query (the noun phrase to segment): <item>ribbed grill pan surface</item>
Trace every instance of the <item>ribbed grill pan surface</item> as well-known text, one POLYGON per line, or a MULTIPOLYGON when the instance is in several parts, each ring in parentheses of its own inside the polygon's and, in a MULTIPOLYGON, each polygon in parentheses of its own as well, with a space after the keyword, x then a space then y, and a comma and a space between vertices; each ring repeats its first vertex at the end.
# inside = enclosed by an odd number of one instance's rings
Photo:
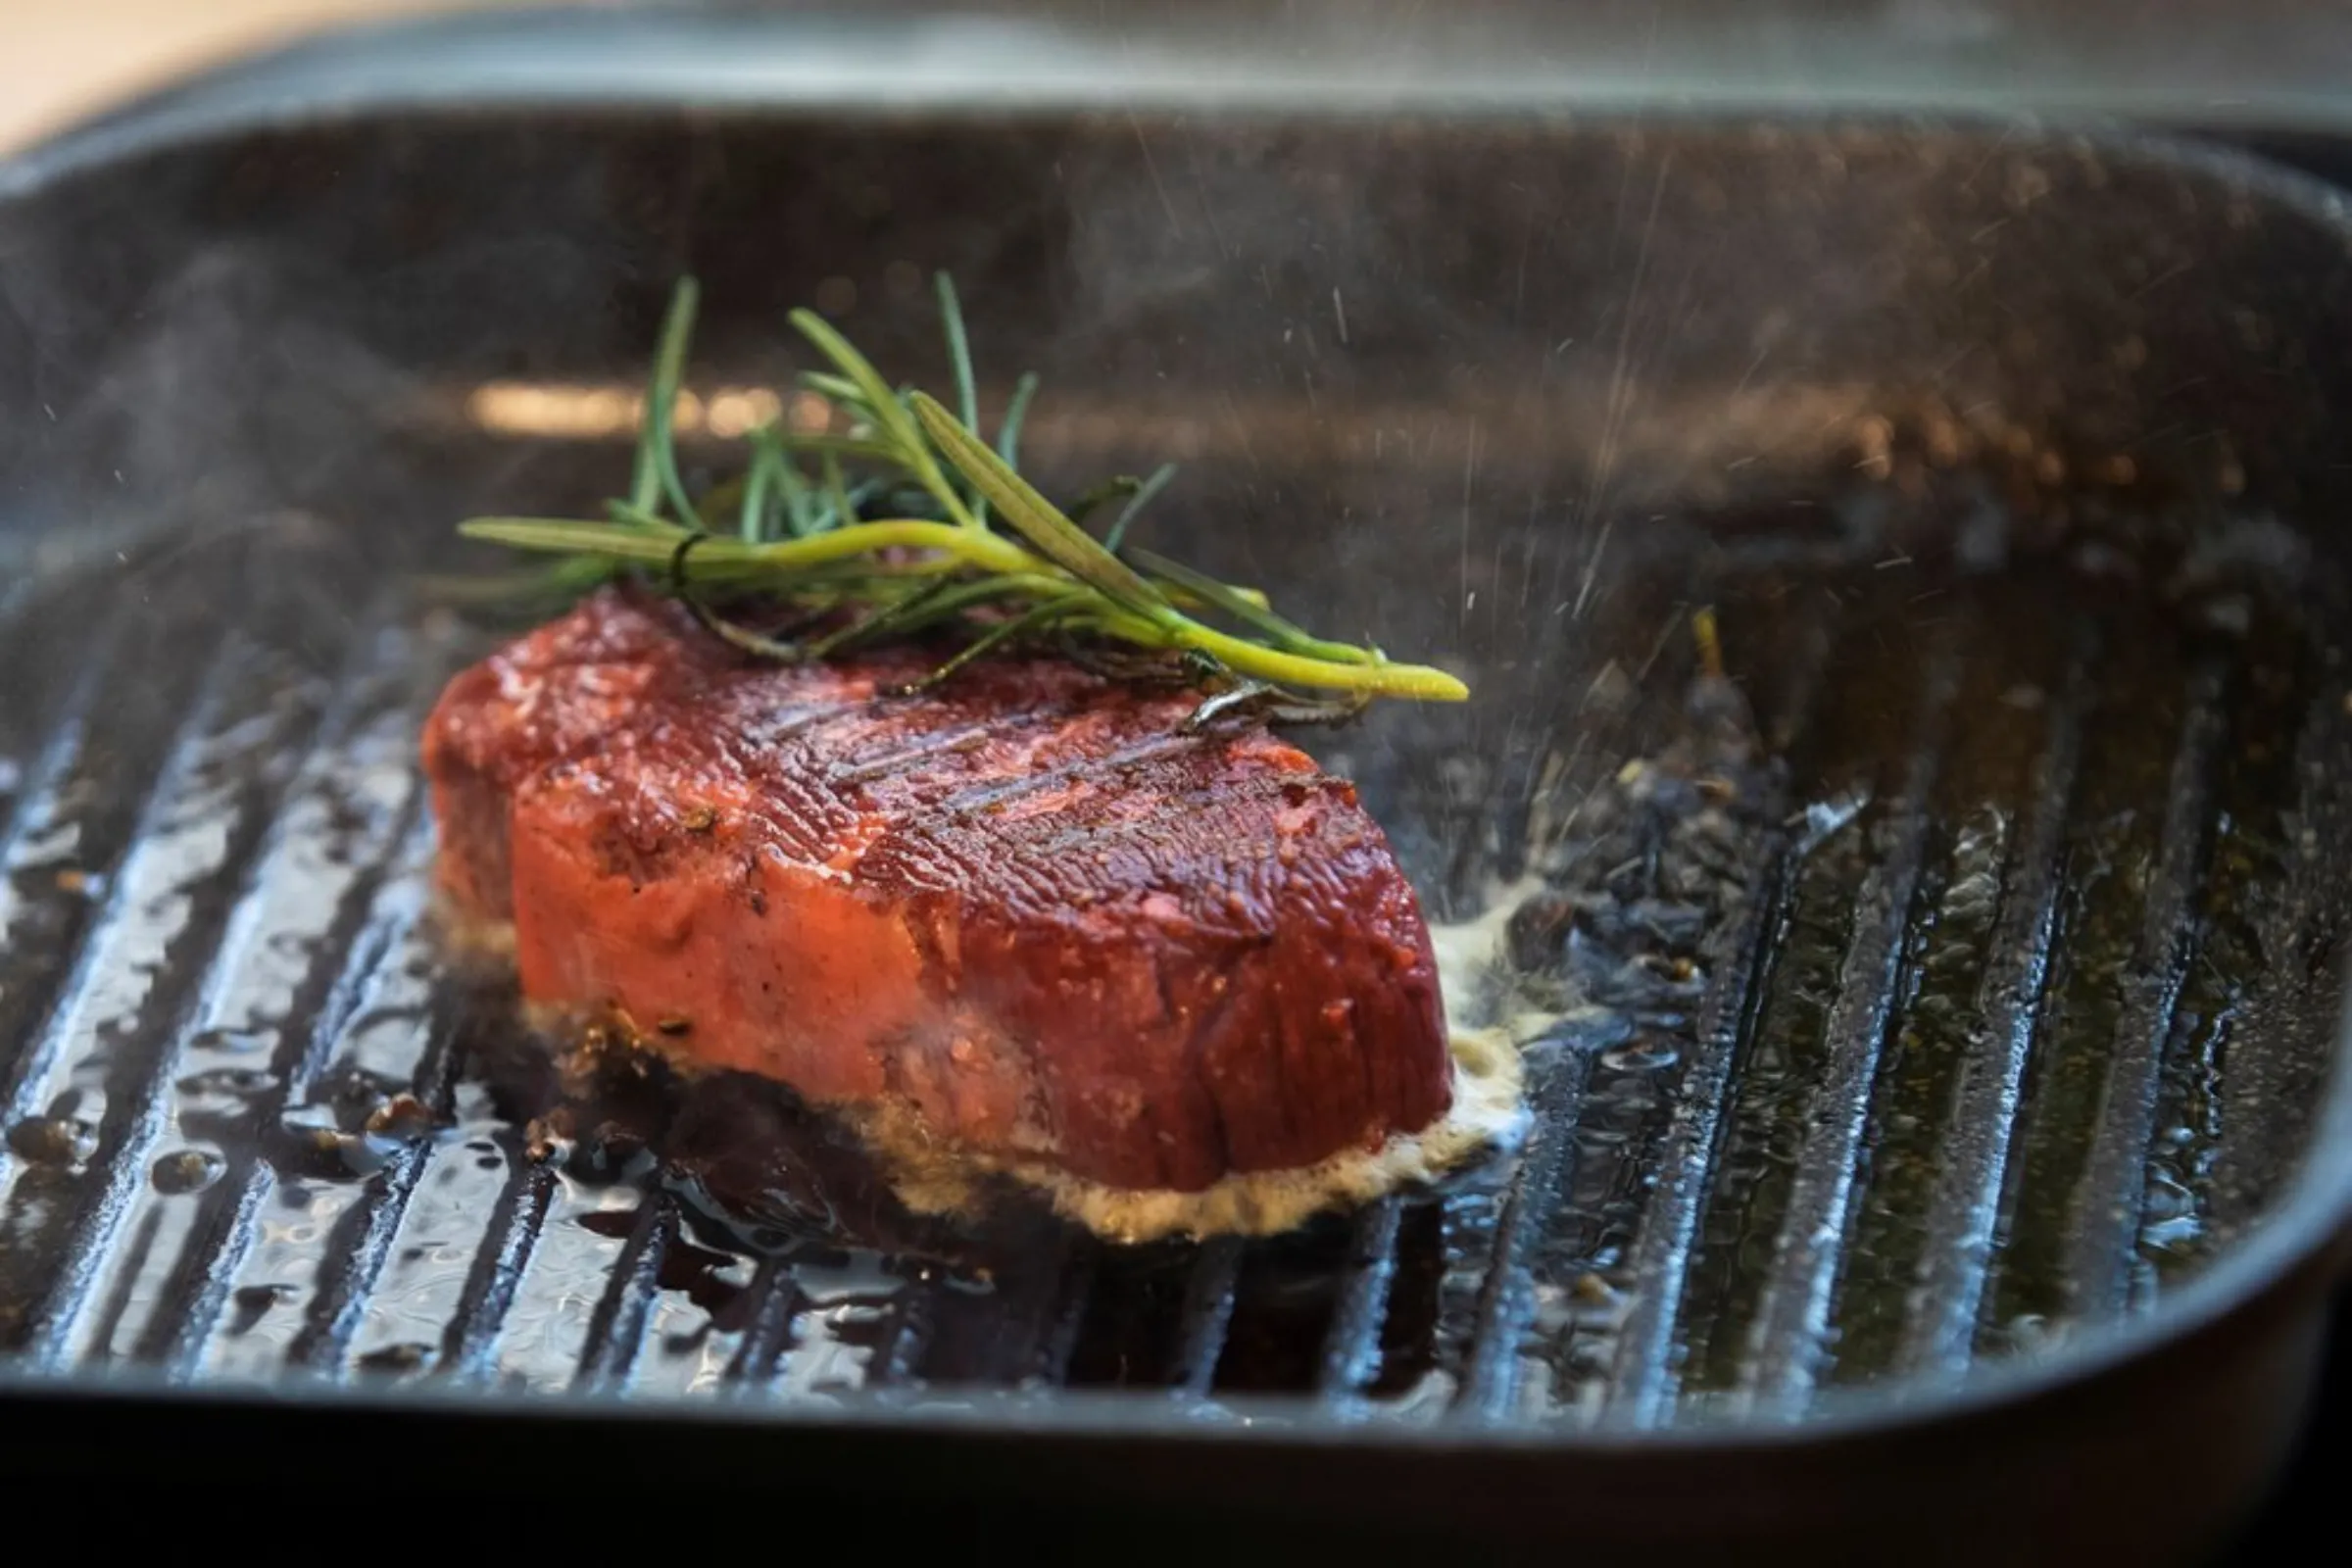
MULTIPOLYGON (((2088 584, 2063 565, 1963 577, 1892 555, 1870 566, 1736 569, 1715 597, 1725 642, 1788 767, 1777 832, 1754 839, 1747 904, 1707 938, 1696 1006, 1593 1005, 1536 1058, 1537 1132, 1515 1159, 1279 1242, 1118 1252, 1051 1230, 901 1255, 827 1244, 891 1238, 859 1215, 883 1206, 783 1105, 743 1110, 740 1093, 549 1079, 503 1021, 512 999, 460 989, 427 922, 432 835, 413 759, 421 709, 475 639, 368 581, 336 546, 293 523, 129 573, 169 591, 110 610, 118 582, 57 587, 19 609, 6 633, 59 675, 13 709, 7 920, 10 1095, 0 1320, 10 1350, 48 1365, 151 1359, 198 1377, 376 1372, 707 1393, 740 1384, 785 1399, 873 1384, 1060 1382, 1313 1394, 1400 1412, 1661 1420, 1730 1401, 1802 1410, 1818 1387, 1944 1376, 2148 1305, 2257 1215, 2305 1130, 2331 991, 2297 960, 2346 847, 2297 826, 2334 821, 2346 693, 2274 605, 2248 630, 2198 628, 2142 587, 2088 584), (562 1168, 541 1158, 557 1106, 582 1135, 562 1168), (190 607, 243 606, 229 626, 190 607)), ((1545 790, 1589 794, 1681 722, 1672 576, 1645 602, 1631 575, 1603 626, 1627 629, 1545 790), (1606 697, 1651 652, 1653 701, 1606 697)))
POLYGON ((196 1386, 324 1377, 821 1406, 864 1391, 1170 1389, 1197 1402, 1270 1394, 1349 1422, 1659 1427, 1811 1414, 2091 1343, 2229 1257, 2295 1194, 2334 1072, 2351 734, 2316 416, 2270 382, 2320 375, 2291 344, 2343 275, 2342 254, 2240 190, 2079 144, 1900 133, 1513 131, 1479 144, 1476 191, 1452 178, 1471 144, 1410 131, 1014 124, 990 143, 923 127, 654 117, 282 132, 132 162, 119 181, 20 193, 0 264, 32 366, 12 387, 0 847, 0 1350, 26 1370, 151 1364, 196 1386), (1357 777, 1438 916, 1460 920, 1532 867, 1641 880, 1692 855, 1735 896, 1697 910, 1661 986, 1600 986, 1530 1061, 1535 1131, 1521 1150, 1457 1180, 1267 1242, 1113 1250, 1038 1219, 966 1239, 908 1224, 784 1096, 556 1069, 514 1032, 505 997, 453 979, 428 921, 432 833, 414 760, 423 708, 487 634, 415 586, 466 511, 582 508, 614 482, 622 448, 484 427, 481 384, 598 385, 631 374, 668 273, 691 263, 714 301, 712 384, 774 381, 779 302, 829 297, 882 357, 927 367, 920 267, 957 270, 991 374, 1047 370, 1033 445, 1054 482, 1179 454, 1191 492, 1166 517, 1204 562, 1468 669, 1481 697, 1466 712, 1389 711, 1315 743, 1357 777), (1627 766, 1690 737, 1690 612, 1707 604, 1775 769, 1752 780, 1755 826, 1699 846, 1661 821, 1630 870, 1577 860, 1627 766), (2210 313, 2134 302, 2192 270, 2210 313), (750 231, 833 237, 781 264, 750 231))

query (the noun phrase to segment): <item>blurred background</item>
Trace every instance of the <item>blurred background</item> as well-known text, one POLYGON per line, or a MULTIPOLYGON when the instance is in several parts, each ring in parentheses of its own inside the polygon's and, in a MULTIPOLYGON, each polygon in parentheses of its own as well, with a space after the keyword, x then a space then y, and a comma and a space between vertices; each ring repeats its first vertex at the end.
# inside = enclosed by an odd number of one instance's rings
POLYGON ((1425 87, 1435 65, 1466 63, 1479 82, 1501 61, 1512 74, 1599 103, 1631 91, 1647 102, 1704 92, 1801 108, 1861 102, 1908 109, 1928 100, 2012 111, 2118 113, 2211 128, 2236 122, 2352 125, 2352 4, 2330 0, 0 0, 0 157, 164 82, 313 31, 439 14, 549 8, 783 12, 820 10, 870 21, 884 13, 932 12, 994 20, 1048 18, 1079 33, 1112 33, 1123 48, 1184 43, 1190 34, 1263 36, 1270 20, 1285 24, 1291 52, 1270 48, 1265 61, 1342 77, 1385 74, 1425 87))
POLYGON ((0 0, 0 155, 13 151, 83 115, 200 67, 270 45, 316 27, 442 12, 551 4, 561 0, 0 0))

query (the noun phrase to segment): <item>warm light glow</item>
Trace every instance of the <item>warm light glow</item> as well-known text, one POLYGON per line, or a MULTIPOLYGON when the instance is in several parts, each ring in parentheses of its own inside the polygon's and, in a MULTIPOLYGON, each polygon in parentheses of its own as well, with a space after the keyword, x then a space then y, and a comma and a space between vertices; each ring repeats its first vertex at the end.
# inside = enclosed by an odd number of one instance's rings
POLYGON ((772 391, 762 388, 747 390, 722 390, 711 395, 705 410, 705 423, 711 435, 724 439, 738 438, 760 426, 776 421, 782 413, 781 401, 772 391))
POLYGON ((811 391, 803 391, 793 398, 790 410, 790 424, 795 431, 806 434, 823 433, 830 424, 832 411, 830 403, 821 395, 811 391))
MULTIPOLYGON (((467 397, 466 416, 471 424, 495 434, 561 440, 632 440, 639 428, 643 395, 622 387, 571 384, 491 382, 478 387, 467 397)), ((673 428, 682 435, 705 431, 723 439, 738 438, 784 416, 784 402, 768 388, 718 388, 704 396, 682 390, 674 406, 673 428)), ((801 399, 794 400, 797 423, 801 399)))

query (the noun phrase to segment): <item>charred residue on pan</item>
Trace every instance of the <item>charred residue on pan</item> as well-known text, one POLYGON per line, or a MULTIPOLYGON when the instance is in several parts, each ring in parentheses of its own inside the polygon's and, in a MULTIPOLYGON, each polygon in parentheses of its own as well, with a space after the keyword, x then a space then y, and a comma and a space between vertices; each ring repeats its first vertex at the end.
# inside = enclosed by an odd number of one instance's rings
POLYGON ((1612 662, 1597 674, 1581 711, 1591 729, 1636 750, 1631 758, 1607 743, 1549 760, 1528 815, 1527 877, 1503 895, 1512 906, 1491 977, 1496 1006, 1551 1019, 1527 1049, 1536 1129, 1509 1170, 1467 1181, 1446 1199, 1449 1249, 1459 1259, 1441 1280, 1434 1379, 1407 1395, 1491 1418, 1522 1405, 1526 1384, 1548 1385, 1569 1366, 1603 1360, 1640 1284, 1634 1244, 1643 1224, 1642 1172, 1653 1167, 1660 1113, 1678 1083, 1722 1047, 1721 999, 1740 997, 1755 950, 1749 912, 1785 837, 1786 768, 1769 747, 1741 685, 1727 671, 1719 612, 1676 609, 1642 664, 1646 683, 1612 662), (1688 659, 1667 652, 1688 642, 1688 659))

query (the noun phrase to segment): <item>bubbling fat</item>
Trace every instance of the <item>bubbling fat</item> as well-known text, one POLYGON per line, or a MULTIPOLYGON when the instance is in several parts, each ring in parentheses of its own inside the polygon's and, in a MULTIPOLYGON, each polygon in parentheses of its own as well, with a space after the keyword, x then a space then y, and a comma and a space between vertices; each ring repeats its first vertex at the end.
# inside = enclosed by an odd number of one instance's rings
POLYGON ((909 1108, 895 1104, 850 1110, 850 1122, 881 1156, 901 1200, 918 1212, 968 1217, 986 1207, 988 1178, 1009 1179, 1043 1198, 1057 1214, 1114 1243, 1139 1244, 1172 1237, 1263 1236, 1289 1231, 1325 1210, 1356 1206, 1413 1185, 1431 1182, 1481 1156, 1514 1148, 1526 1131, 1521 1049, 1558 1024, 1561 1015, 1512 1008, 1513 990, 1499 983, 1496 959, 1510 916, 1544 885, 1532 877, 1493 889, 1483 913, 1471 920, 1430 928, 1448 1023, 1454 1096, 1448 1113, 1417 1132, 1393 1135, 1375 1149, 1347 1151, 1302 1168, 1230 1174, 1199 1192, 1125 1189, 1084 1179, 1044 1162, 977 1155, 938 1145, 909 1108))
MULTIPOLYGON (((1448 1024, 1453 1092, 1449 1111, 1429 1126, 1296 1169, 1234 1173, 1198 1192, 1127 1189, 1080 1178, 1046 1161, 980 1153, 936 1140, 913 1107, 896 1102, 828 1105, 862 1139, 902 1202, 917 1213, 976 1219, 988 1208, 994 1184, 1008 1181, 1037 1195, 1061 1216, 1114 1243, 1139 1244, 1172 1237, 1263 1236, 1289 1231, 1323 1211, 1359 1205, 1410 1186, 1431 1182, 1481 1156, 1515 1147, 1529 1123, 1523 1098, 1522 1048, 1557 1024, 1560 1015, 1516 1009, 1496 959, 1510 915, 1544 886, 1540 878, 1493 888, 1484 912, 1469 921, 1429 927, 1448 1024)), ((634 1048, 662 1055, 683 1072, 703 1070, 657 1032, 641 1031, 622 1017, 584 1018, 576 1008, 526 1003, 526 1026, 549 1039, 582 1041, 619 1032, 634 1048)), ((443 907, 452 953, 493 964, 514 951, 511 925, 460 917, 443 907)))
POLYGON ((1199 1192, 1122 1189, 1080 1178, 1048 1164, 959 1153, 926 1141, 919 1119, 902 1105, 853 1111, 852 1121, 882 1155, 900 1200, 918 1212, 970 1217, 986 1205, 986 1176, 1005 1177, 1040 1195, 1056 1213, 1114 1243, 1137 1244, 1172 1237, 1261 1236, 1286 1232, 1326 1209, 1355 1206, 1410 1185, 1434 1180, 1481 1153, 1516 1143, 1525 1123, 1518 1053, 1490 1031, 1473 1031, 1452 1037, 1454 1101, 1447 1114, 1416 1133, 1393 1135, 1373 1151, 1347 1151, 1305 1168, 1230 1174, 1199 1192))

